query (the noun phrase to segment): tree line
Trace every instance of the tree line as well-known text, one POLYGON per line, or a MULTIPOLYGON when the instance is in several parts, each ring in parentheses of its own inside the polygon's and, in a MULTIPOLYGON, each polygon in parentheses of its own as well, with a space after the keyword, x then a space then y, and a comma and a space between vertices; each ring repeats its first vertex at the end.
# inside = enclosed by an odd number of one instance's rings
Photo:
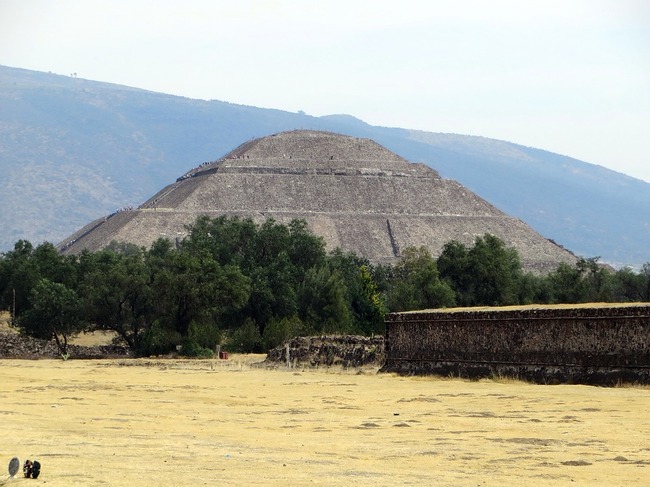
POLYGON ((303 219, 284 225, 271 220, 256 225, 251 219, 199 217, 189 228, 189 235, 176 245, 161 237, 148 249, 116 241, 104 250, 66 256, 48 242, 35 246, 21 239, 11 251, 0 254, 0 309, 11 310, 14 324, 24 333, 37 338, 55 339, 62 355, 66 357, 69 338, 89 330, 110 330, 138 356, 157 355, 179 349, 187 356, 210 356, 218 343, 232 351, 263 352, 296 335, 356 333, 366 335, 383 333, 383 319, 387 312, 441 307, 557 303, 650 301, 650 262, 637 273, 627 268, 616 271, 598 263, 598 258, 579 259, 575 265, 560 264, 555 271, 543 276, 523 272, 517 252, 492 235, 477 237, 472 247, 453 241, 446 244, 437 259, 425 248, 409 248, 395 265, 375 265, 355 254, 337 249, 327 253, 324 240, 311 233, 303 219))

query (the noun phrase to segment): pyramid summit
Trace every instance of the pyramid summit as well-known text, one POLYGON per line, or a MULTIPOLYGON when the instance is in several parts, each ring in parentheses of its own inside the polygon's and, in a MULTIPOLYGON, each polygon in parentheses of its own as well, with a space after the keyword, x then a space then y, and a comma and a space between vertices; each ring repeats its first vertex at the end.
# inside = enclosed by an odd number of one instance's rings
POLYGON ((522 221, 508 216, 455 181, 441 178, 437 172, 422 164, 411 163, 371 140, 318 131, 298 130, 280 133, 248 141, 216 161, 207 162, 187 172, 136 209, 126 208, 92 222, 59 244, 63 253, 77 253, 84 249, 99 250, 114 241, 128 242, 147 247, 160 237, 179 240, 188 234, 188 227, 202 214, 213 218, 224 215, 251 218, 258 223, 271 218, 282 224, 297 218, 304 219, 314 233, 323 237, 329 249, 340 248, 351 251, 376 263, 393 263, 399 258, 403 249, 413 246, 426 246, 436 256, 446 243, 453 239, 470 246, 476 237, 490 232, 518 251, 525 269, 543 272, 553 269, 561 262, 575 262, 575 256, 537 233, 522 221))

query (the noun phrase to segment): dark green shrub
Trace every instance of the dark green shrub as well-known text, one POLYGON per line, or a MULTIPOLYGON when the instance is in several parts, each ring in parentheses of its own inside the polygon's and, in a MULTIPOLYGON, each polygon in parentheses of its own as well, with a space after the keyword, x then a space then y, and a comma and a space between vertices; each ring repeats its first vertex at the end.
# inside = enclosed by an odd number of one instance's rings
POLYGON ((244 321, 242 326, 234 331, 230 337, 229 343, 229 347, 233 352, 248 353, 262 353, 262 339, 259 328, 255 322, 249 318, 244 321))
POLYGON ((214 354, 213 350, 204 347, 199 344, 195 341, 189 338, 187 338, 182 341, 181 347, 180 354, 185 357, 196 358, 213 358, 214 354))
POLYGON ((280 345, 291 338, 306 334, 307 328, 297 316, 281 318, 273 317, 264 330, 262 341, 264 351, 270 350, 280 345))
POLYGON ((190 322, 188 338, 197 344, 202 348, 205 348, 210 350, 214 350, 216 345, 220 345, 222 342, 222 333, 214 324, 205 324, 194 321, 190 322))
POLYGON ((140 356, 148 356, 168 354, 176 350, 176 345, 180 343, 181 338, 179 334, 173 330, 164 327, 159 322, 155 322, 144 334, 141 341, 140 346, 135 353, 140 356))

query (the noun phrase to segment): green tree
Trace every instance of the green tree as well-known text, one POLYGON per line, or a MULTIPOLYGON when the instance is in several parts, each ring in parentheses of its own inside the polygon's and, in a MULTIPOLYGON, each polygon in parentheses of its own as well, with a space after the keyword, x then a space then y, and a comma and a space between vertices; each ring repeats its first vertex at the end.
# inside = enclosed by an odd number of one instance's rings
POLYGON ((642 286, 641 284, 642 292, 642 300, 646 302, 650 302, 650 262, 646 262, 642 267, 640 274, 642 277, 642 286))
POLYGON ((547 278, 553 291, 553 303, 578 303, 600 301, 610 301, 612 297, 612 278, 609 271, 598 263, 598 257, 589 259, 581 258, 572 266, 562 262, 555 271, 549 274, 547 278))
POLYGON ((248 262, 253 260, 252 242, 254 242, 257 232, 257 225, 249 218, 245 219, 223 216, 213 219, 207 216, 200 216, 193 224, 188 227, 189 235, 181 244, 182 249, 194 255, 202 255, 209 256, 221 265, 236 265, 245 270, 248 262))
POLYGON ((76 258, 73 256, 65 256, 58 251, 55 246, 48 242, 44 242, 36 247, 33 252, 31 257, 35 262, 39 270, 40 276, 55 282, 63 284, 72 289, 76 286, 77 275, 76 272, 76 258))
POLYGON ((279 318, 275 317, 271 319, 269 323, 266 327, 263 334, 262 341, 264 351, 268 351, 280 345, 286 341, 294 337, 303 335, 308 333, 307 329, 300 319, 296 316, 279 318))
POLYGON ((524 274, 523 273, 519 280, 518 289, 518 303, 524 305, 538 303, 552 303, 553 292, 548 281, 545 276, 536 275, 529 272, 524 274))
MULTIPOLYGON (((0 260, 0 308, 10 309, 13 317, 17 321, 34 306, 34 291, 42 279, 46 279, 51 282, 58 283, 71 290, 76 287, 77 275, 77 264, 75 258, 65 256, 58 252, 52 244, 46 242, 34 248, 30 242, 21 239, 14 245, 14 250, 3 254, 0 260)), ((34 328, 32 320, 38 311, 34 311, 24 322, 29 324, 29 328, 34 328)))
POLYGON ((390 311, 401 311, 421 309, 455 306, 455 294, 449 284, 441 280, 435 260, 425 247, 412 247, 404 250, 403 256, 396 265, 387 300, 390 311))
POLYGON ((260 353, 262 350, 262 339, 259 327, 252 319, 247 318, 241 326, 232 333, 230 341, 230 346, 233 351, 245 353, 260 353))
POLYGON ((455 293, 457 304, 463 306, 467 306, 471 300, 472 286, 471 266, 469 252, 466 246, 457 241, 453 240, 444 245, 441 253, 436 262, 439 273, 442 279, 449 284, 455 293))
POLYGON ((552 303, 577 303, 586 301, 587 292, 585 283, 582 279, 581 272, 577 267, 566 263, 560 263, 555 271, 546 276, 553 290, 552 303))
POLYGON ((352 314, 353 326, 353 332, 364 334, 383 333, 383 318, 387 311, 383 297, 375 281, 374 273, 375 269, 366 258, 362 258, 351 252, 344 252, 336 248, 327 258, 328 265, 333 269, 339 272, 345 284, 345 299, 348 303, 352 314))
POLYGON ((458 304, 466 306, 489 305, 487 306, 517 304, 519 297, 519 284, 522 277, 521 265, 518 254, 515 249, 506 247, 501 239, 489 234, 475 238, 474 246, 468 249, 459 242, 453 241, 445 245, 441 254, 437 261, 438 268, 443 279, 450 283, 456 292, 458 304))
POLYGON ((361 331, 366 334, 370 333, 383 333, 384 329, 384 318, 388 311, 388 309, 374 279, 372 271, 369 265, 363 264, 359 267, 362 286, 361 298, 356 306, 353 304, 353 309, 355 309, 361 331))
POLYGON ((608 302, 612 300, 614 280, 612 271, 610 267, 603 265, 599 263, 600 257, 585 259, 580 259, 577 265, 581 270, 584 279, 586 280, 588 292, 588 300, 592 302, 608 302))
POLYGON ((23 333, 36 338, 47 339, 54 338, 60 353, 64 360, 68 355, 68 339, 81 332, 85 328, 86 324, 82 317, 82 304, 74 290, 67 288, 64 284, 53 282, 44 278, 37 283, 31 293, 32 306, 18 319, 18 325, 23 333))
POLYGON ((30 293, 40 278, 40 273, 35 263, 31 258, 33 247, 31 243, 27 241, 21 240, 14 245, 14 250, 3 254, 0 267, 0 307, 3 309, 11 309, 14 314, 19 315, 30 307, 30 293))
POLYGON ((155 317, 162 326, 172 328, 182 337, 188 337, 191 322, 218 327, 220 317, 231 310, 240 308, 247 302, 250 292, 250 280, 240 272, 239 268, 231 265, 221 266, 208 256, 196 256, 185 250, 168 250, 162 259, 157 255, 150 261, 151 283, 155 317))
POLYGON ((144 249, 132 243, 126 242, 117 241, 113 240, 109 244, 104 250, 112 251, 112 252, 129 256, 137 256, 143 253, 144 249))
POLYGON ((313 234, 308 228, 306 221, 301 219, 294 219, 288 224, 289 234, 289 239, 287 243, 287 253, 290 261, 294 264, 296 274, 295 278, 298 282, 307 270, 323 264, 326 258, 326 248, 324 239, 313 234))
POLYGON ((305 324, 318 333, 348 333, 352 328, 352 315, 346 298, 345 284, 340 272, 328 265, 317 268, 311 268, 306 274, 299 291, 300 317, 305 324))
POLYGON ((506 247, 503 241, 493 235, 487 234, 482 237, 477 237, 473 248, 469 250, 470 273, 472 293, 470 304, 475 305, 510 305, 518 303, 518 286, 522 275, 519 257, 515 249, 506 247))
POLYGON ((247 317, 253 319, 262 331, 273 317, 285 317, 295 315, 298 309, 297 297, 298 289, 307 270, 316 265, 321 265, 325 258, 324 240, 310 233, 304 220, 293 220, 288 226, 280 224, 272 219, 266 220, 262 225, 257 225, 250 219, 229 218, 224 216, 214 219, 200 217, 190 228, 190 234, 180 247, 195 256, 209 256, 221 265, 236 265, 250 280, 250 295, 246 304, 237 311, 230 314, 227 319, 232 323, 243 323, 247 317))
POLYGON ((613 287, 614 301, 621 302, 634 302, 647 301, 648 299, 646 295, 647 289, 645 280, 642 272, 636 273, 628 267, 617 270, 613 276, 613 287))
POLYGON ((34 248, 30 242, 20 239, 15 245, 13 250, 3 254, 0 263, 0 307, 11 310, 18 316, 27 311, 31 305, 31 292, 42 278, 46 278, 53 282, 61 283, 72 289, 76 286, 76 267, 74 258, 61 255, 52 244, 46 242, 34 248))
POLYGON ((150 330, 152 323, 152 292, 149 280, 149 273, 142 250, 125 254, 106 249, 96 253, 83 252, 79 258, 80 276, 79 292, 83 300, 86 315, 96 328, 115 331, 134 353, 141 354, 144 350, 143 339, 150 330))

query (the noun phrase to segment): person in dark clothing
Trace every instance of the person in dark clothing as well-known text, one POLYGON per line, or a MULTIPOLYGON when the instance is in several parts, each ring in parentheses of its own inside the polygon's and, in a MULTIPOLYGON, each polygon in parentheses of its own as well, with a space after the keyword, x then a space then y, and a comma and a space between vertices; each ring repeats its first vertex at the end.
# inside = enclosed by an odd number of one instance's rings
POLYGON ((23 473, 25 478, 30 478, 37 479, 40 474, 41 464, 37 461, 32 462, 28 458, 23 465, 23 473))

